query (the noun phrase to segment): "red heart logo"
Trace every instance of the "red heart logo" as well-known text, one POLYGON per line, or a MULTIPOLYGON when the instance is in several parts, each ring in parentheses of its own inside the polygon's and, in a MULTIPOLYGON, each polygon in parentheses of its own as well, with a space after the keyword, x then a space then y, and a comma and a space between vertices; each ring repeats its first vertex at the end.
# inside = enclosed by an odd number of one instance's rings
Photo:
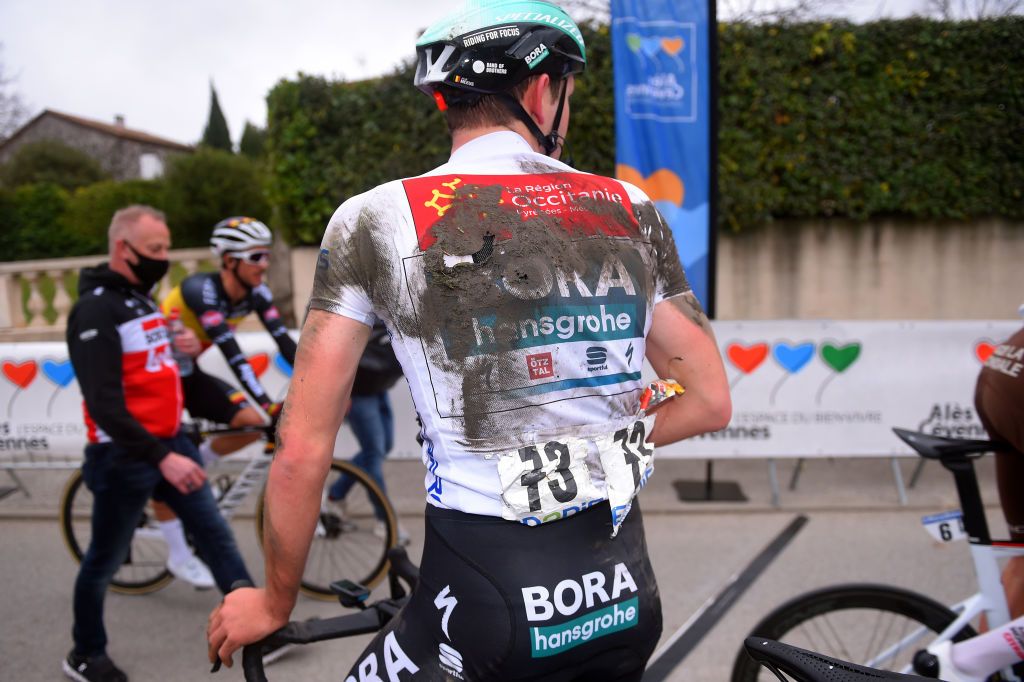
POLYGON ((976 355, 980 362, 984 364, 995 351, 997 346, 992 343, 982 341, 977 343, 974 350, 976 355))
POLYGON ((2 366, 3 374, 13 383, 22 389, 26 389, 32 382, 37 375, 38 367, 37 363, 31 360, 18 364, 9 361, 5 361, 2 366))
POLYGON ((727 351, 727 355, 731 362, 745 374, 749 374, 762 364, 768 355, 769 347, 767 343, 759 343, 746 347, 737 343, 733 343, 728 346, 727 351))
POLYGON ((256 376, 259 377, 266 371, 269 365, 269 356, 265 353, 260 353, 248 357, 247 359, 250 365, 251 365, 256 376))

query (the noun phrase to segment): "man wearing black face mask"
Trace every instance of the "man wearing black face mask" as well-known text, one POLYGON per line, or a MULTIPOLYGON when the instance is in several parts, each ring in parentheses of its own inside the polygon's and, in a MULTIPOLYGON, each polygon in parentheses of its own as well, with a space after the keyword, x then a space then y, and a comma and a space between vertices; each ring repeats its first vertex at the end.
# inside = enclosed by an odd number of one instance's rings
POLYGON ((171 506, 193 537, 200 557, 208 564, 220 589, 226 593, 234 580, 250 580, 230 529, 218 511, 193 443, 179 432, 182 402, 178 367, 171 353, 166 323, 149 291, 167 273, 170 236, 163 213, 147 206, 131 206, 114 213, 109 232, 109 262, 81 271, 78 300, 71 312, 67 327, 69 355, 82 391, 88 439, 83 464, 83 476, 94 497, 91 542, 81 564, 74 591, 74 648, 63 662, 64 673, 73 680, 122 682, 128 678, 106 655, 107 636, 103 625, 103 601, 109 582, 128 555, 132 535, 151 496, 171 506))

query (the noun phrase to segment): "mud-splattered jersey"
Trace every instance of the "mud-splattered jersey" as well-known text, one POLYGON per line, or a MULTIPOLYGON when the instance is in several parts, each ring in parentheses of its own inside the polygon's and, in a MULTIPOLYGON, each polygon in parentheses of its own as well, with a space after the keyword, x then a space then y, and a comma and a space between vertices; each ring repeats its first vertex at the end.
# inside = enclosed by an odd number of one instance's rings
POLYGON ((612 439, 635 420, 645 345, 655 303, 689 290, 669 229, 648 198, 639 188, 613 179, 582 173, 533 151, 520 135, 501 131, 478 138, 455 151, 449 162, 423 176, 387 183, 342 204, 331 220, 323 240, 310 305, 372 325, 378 316, 388 327, 423 424, 428 503, 476 514, 502 516, 512 492, 521 493, 524 505, 534 505, 537 495, 551 495, 578 510, 605 498, 603 474, 581 437, 612 439), (514 452, 555 470, 560 476, 539 485, 522 475, 523 491, 509 490, 520 482, 499 469, 503 456, 514 452))

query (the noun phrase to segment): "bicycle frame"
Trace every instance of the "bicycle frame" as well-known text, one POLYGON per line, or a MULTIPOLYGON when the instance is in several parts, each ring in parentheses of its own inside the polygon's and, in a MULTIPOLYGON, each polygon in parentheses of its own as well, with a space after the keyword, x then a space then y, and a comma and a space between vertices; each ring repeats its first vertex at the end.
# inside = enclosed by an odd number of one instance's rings
POLYGON ((263 484, 274 456, 275 446, 271 440, 267 440, 264 444, 262 451, 251 458, 227 491, 218 502, 218 508, 226 520, 231 521, 237 509, 253 489, 257 488, 263 484))

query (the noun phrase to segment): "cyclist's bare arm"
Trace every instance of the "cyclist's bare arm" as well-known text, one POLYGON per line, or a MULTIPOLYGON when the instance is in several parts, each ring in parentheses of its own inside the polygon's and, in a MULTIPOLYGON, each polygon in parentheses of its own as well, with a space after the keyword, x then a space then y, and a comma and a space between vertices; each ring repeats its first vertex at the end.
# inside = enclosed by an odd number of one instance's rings
POLYGON ((710 323, 694 294, 688 292, 661 301, 654 308, 652 325, 646 341, 646 356, 659 377, 674 379, 685 387, 685 395, 666 402, 657 411, 658 416, 650 440, 657 445, 663 445, 696 435, 721 429, 727 425, 731 416, 731 399, 724 367, 710 323))
POLYGON ((208 632, 210 661, 219 657, 229 666, 232 653, 245 644, 261 639, 286 623, 294 605, 319 511, 321 491, 331 462, 336 435, 343 419, 357 365, 370 333, 370 327, 348 318, 318 310, 311 310, 302 329, 293 375, 278 430, 278 447, 267 481, 263 548, 265 554, 266 588, 234 590, 211 615, 208 632))

